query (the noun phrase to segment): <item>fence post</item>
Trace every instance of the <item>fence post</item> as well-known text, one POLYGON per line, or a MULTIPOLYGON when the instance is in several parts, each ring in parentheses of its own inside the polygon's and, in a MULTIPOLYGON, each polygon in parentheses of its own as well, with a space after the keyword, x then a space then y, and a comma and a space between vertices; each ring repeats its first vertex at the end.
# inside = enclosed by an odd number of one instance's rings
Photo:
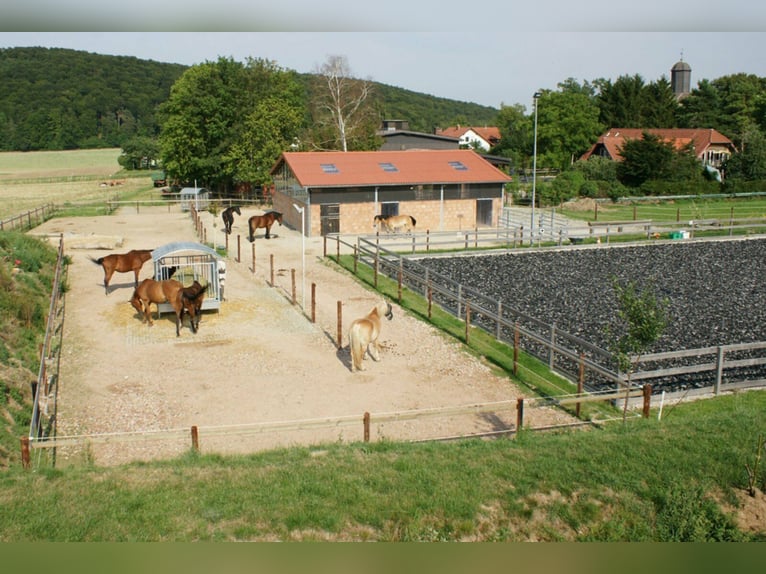
POLYGON ((274 276, 274 253, 270 254, 270 282, 272 287, 274 287, 275 283, 274 276))
POLYGON ((356 275, 358 271, 358 245, 354 245, 353 260, 353 266, 354 274, 356 275))
POLYGON ((251 246, 252 267, 252 274, 255 274, 256 270, 256 256, 255 241, 251 246))
POLYGON ((652 389, 651 384, 646 383, 643 387, 643 411, 642 409, 643 418, 647 418, 649 417, 651 401, 651 393, 652 389))
POLYGON ((337 345, 338 349, 342 349, 342 302, 337 300, 337 345))
POLYGON ((377 288, 378 284, 379 261, 379 251, 376 251, 374 263, 374 287, 377 288))
POLYGON ((365 411, 363 418, 364 432, 363 436, 366 443, 370 441, 370 413, 365 411))
POLYGON ((517 432, 521 431, 523 425, 524 403, 524 398, 517 398, 517 432))
POLYGON ((292 300, 292 304, 295 305, 296 303, 296 271, 293 267, 291 270, 291 284, 292 300))
MULTIPOLYGON (((585 372, 584 357, 584 353, 581 351, 579 359, 579 366, 578 387, 577 392, 579 397, 582 394, 584 385, 585 372)), ((576 415, 579 419, 581 408, 581 403, 577 401, 576 406, 576 415)))
POLYGON ((722 380, 723 369, 724 363, 724 351, 723 346, 719 346, 717 350, 716 369, 716 379, 714 387, 714 395, 718 395, 720 392, 720 388, 722 380))
POLYGON ((457 302, 456 317, 459 319, 461 315, 462 291, 462 284, 458 284, 457 289, 457 302))
POLYGON ((556 323, 554 320, 551 326, 550 338, 549 357, 549 369, 553 371, 554 365, 554 353, 555 341, 556 323))
POLYGON ((398 281, 398 302, 401 306, 402 298, 402 294, 403 272, 403 258, 399 258, 398 281))
POLYGON ((520 333, 518 323, 517 321, 514 325, 514 336, 513 359, 513 372, 514 376, 518 376, 518 361, 519 353, 520 333))
POLYGON ((470 303, 468 302, 466 303, 465 330, 465 341, 466 345, 469 345, 469 338, 471 314, 470 303))
POLYGON ((191 427, 191 431, 192 447, 195 453, 199 453, 199 441, 198 428, 196 425, 191 427))
POLYGON ((311 322, 314 323, 316 322, 316 283, 312 282, 311 287, 311 322))
POLYGON ((21 452, 22 466, 25 470, 30 468, 30 456, 29 437, 24 436, 20 438, 21 448, 21 452))
MULTIPOLYGON (((241 236, 237 234, 237 262, 240 263, 241 261, 241 236)), ((255 242, 253 240, 253 251, 255 246, 255 242)))
POLYGON ((430 284, 430 282, 427 287, 427 315, 429 320, 431 320, 432 316, 432 305, 433 301, 432 296, 432 288, 430 284))
POLYGON ((501 339, 501 334, 502 312, 502 301, 498 300, 497 312, 496 333, 495 337, 499 342, 501 339))

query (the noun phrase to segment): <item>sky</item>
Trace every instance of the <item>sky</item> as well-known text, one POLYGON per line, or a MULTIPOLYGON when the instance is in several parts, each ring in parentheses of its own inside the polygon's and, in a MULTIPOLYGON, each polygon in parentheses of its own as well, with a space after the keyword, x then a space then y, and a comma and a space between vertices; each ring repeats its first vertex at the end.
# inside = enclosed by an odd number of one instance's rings
POLYGON ((682 58, 692 68, 692 88, 700 81, 742 72, 766 78, 766 4, 728 0, 725 13, 737 15, 724 20, 711 0, 662 2, 651 0, 619 6, 618 0, 588 13, 568 13, 574 3, 557 0, 538 0, 534 10, 509 0, 485 0, 479 13, 467 13, 465 0, 415 1, 389 0, 384 4, 330 0, 321 3, 305 0, 270 2, 227 0, 199 5, 192 1, 168 0, 157 6, 138 0, 117 9, 100 0, 69 2, 69 11, 53 0, 28 0, 6 9, 0 28, 0 48, 27 46, 57 47, 191 65, 226 57, 242 62, 249 57, 267 59, 302 73, 313 72, 331 55, 346 56, 352 75, 417 92, 495 107, 520 104, 531 110, 533 93, 542 89, 555 90, 558 84, 570 78, 580 82, 640 75, 646 83, 669 77, 672 66, 682 58), (663 17, 651 17, 653 8, 663 17))

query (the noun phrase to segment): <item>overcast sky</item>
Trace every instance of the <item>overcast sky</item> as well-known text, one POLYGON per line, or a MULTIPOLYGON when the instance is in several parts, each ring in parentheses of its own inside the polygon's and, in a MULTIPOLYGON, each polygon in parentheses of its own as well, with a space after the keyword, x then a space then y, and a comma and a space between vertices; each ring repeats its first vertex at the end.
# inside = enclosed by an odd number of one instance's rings
POLYGON ((484 0, 480 12, 467 12, 470 2, 451 0, 373 3, 340 1, 282 0, 259 10, 260 1, 222 0, 197 6, 194 1, 169 0, 160 4, 137 0, 119 9, 99 0, 70 2, 68 11, 52 0, 27 0, 7 9, 0 27, 0 48, 23 46, 59 47, 191 65, 228 56, 240 62, 249 57, 271 59, 281 66, 301 72, 312 72, 330 55, 346 55, 353 75, 423 93, 496 107, 520 103, 530 110, 533 93, 540 89, 557 89, 557 84, 571 77, 580 82, 638 74, 648 83, 670 75, 670 68, 682 58, 692 67, 692 83, 741 72, 766 77, 766 31, 766 4, 731 0, 725 4, 726 18, 720 17, 722 7, 707 0, 663 2, 656 0, 628 3, 621 8, 613 1, 607 9, 590 4, 589 14, 572 13, 572 2, 538 0, 534 8, 514 6, 513 0, 484 0), (651 17, 653 8, 663 17, 651 17), (74 27, 84 31, 60 32, 74 27))

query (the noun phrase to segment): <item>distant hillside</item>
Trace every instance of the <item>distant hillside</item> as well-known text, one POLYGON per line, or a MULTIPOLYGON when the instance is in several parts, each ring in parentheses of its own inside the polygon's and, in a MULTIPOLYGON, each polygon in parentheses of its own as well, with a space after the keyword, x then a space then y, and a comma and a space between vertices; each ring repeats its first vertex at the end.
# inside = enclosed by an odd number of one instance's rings
MULTIPOLYGON (((103 55, 69 49, 32 47, 0 49, 0 151, 52 150, 103 147, 119 147, 128 139, 137 135, 155 137, 159 132, 159 121, 156 114, 157 106, 168 98, 172 85, 188 67, 132 57, 103 55)), ((444 127, 458 123, 469 125, 493 124, 498 110, 490 107, 442 98, 376 83, 376 90, 383 119, 400 119, 409 121, 411 130, 430 132, 436 127, 444 127)), ((300 74, 306 80, 310 75, 300 74)))
POLYGON ((127 139, 136 135, 157 135, 158 121, 155 114, 157 105, 167 99, 172 85, 187 67, 175 64, 166 64, 129 57, 99 55, 82 51, 52 48, 0 48, 0 151, 15 151, 73 149, 86 147, 118 147, 127 139))

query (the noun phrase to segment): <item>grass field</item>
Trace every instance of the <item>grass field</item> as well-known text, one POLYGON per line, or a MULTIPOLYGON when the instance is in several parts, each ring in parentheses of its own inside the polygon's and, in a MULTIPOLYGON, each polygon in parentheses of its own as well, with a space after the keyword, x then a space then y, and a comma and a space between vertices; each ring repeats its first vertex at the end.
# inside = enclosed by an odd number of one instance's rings
POLYGON ((30 152, 0 152, 0 219, 4 219, 50 203, 62 206, 70 206, 83 203, 100 203, 108 200, 132 198, 136 195, 154 189, 149 172, 124 173, 117 160, 121 149, 86 150, 30 152))

